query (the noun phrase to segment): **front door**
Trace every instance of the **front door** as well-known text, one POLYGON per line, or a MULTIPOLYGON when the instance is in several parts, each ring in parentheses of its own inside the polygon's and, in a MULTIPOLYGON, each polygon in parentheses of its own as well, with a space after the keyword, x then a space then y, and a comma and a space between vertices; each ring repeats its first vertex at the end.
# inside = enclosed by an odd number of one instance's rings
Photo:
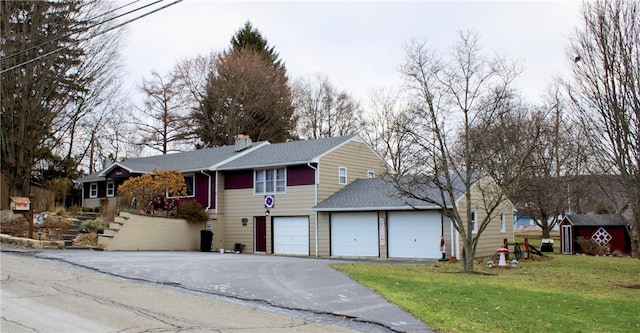
POLYGON ((266 252, 266 216, 254 216, 255 232, 255 252, 266 252))

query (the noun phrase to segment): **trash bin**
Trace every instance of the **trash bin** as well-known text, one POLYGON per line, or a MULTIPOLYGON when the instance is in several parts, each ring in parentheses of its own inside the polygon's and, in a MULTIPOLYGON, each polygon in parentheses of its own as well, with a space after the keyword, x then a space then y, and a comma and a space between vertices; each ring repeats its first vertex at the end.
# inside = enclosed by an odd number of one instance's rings
POLYGON ((234 252, 237 253, 241 253, 242 251, 243 245, 240 243, 235 243, 234 246, 234 252))
POLYGON ((213 233, 213 232, 209 230, 201 230, 201 236, 200 251, 203 252, 211 252, 213 233))

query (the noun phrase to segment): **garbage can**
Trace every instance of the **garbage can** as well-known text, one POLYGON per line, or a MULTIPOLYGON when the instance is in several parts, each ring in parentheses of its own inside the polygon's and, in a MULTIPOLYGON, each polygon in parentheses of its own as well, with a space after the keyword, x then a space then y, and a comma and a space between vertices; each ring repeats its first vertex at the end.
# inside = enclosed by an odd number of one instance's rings
POLYGON ((201 230, 201 236, 200 251, 203 252, 211 252, 212 242, 213 232, 209 230, 201 230))

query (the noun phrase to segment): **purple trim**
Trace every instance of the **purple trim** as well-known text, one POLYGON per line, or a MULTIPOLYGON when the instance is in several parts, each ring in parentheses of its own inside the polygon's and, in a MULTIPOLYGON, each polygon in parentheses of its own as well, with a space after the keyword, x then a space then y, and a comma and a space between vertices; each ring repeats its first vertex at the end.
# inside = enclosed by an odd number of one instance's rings
POLYGON ((253 170, 242 170, 240 171, 232 171, 224 173, 225 180, 225 184, 224 189, 248 189, 253 188, 253 170))
POLYGON ((315 170, 306 165, 299 165, 295 166, 287 166, 287 186, 315 185, 315 170))

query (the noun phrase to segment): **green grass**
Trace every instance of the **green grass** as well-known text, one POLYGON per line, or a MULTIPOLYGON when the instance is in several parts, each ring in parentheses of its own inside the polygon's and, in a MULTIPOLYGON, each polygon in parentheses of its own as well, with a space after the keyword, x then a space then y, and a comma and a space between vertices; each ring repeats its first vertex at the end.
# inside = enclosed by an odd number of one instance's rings
POLYGON ((488 268, 476 263, 476 274, 461 273, 461 263, 442 263, 426 265, 378 264, 341 264, 332 266, 362 284, 369 287, 440 332, 640 332, 640 288, 640 260, 629 258, 551 255, 539 260, 520 263, 518 268, 488 268), (626 286, 637 286, 636 290, 626 286))

